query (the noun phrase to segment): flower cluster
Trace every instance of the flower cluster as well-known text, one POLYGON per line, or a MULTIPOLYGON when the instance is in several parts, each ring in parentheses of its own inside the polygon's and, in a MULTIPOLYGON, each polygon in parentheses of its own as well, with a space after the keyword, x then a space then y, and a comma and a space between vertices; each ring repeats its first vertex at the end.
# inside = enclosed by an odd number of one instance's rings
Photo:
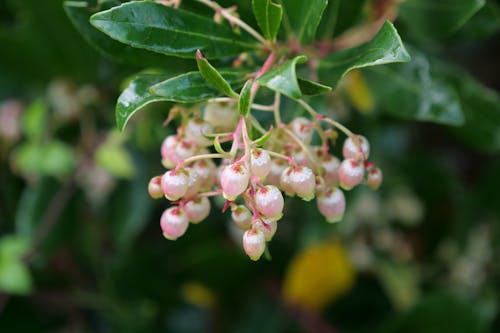
POLYGON ((311 120, 300 116, 287 124, 277 121, 276 128, 271 128, 266 132, 243 116, 238 117, 233 104, 212 102, 207 105, 202 119, 199 112, 185 110, 177 134, 166 137, 161 148, 162 163, 169 171, 150 180, 149 193, 154 198, 165 197, 175 204, 164 211, 160 222, 164 237, 173 241, 185 233, 190 223, 199 223, 209 215, 211 207, 208 197, 222 195, 226 201, 224 210, 231 208, 231 219, 237 227, 245 231, 243 235, 243 249, 252 260, 258 260, 265 251, 266 243, 272 239, 283 214, 284 204, 283 192, 288 196, 297 196, 306 201, 314 199, 321 214, 331 223, 341 221, 346 205, 343 190, 349 190, 363 182, 375 189, 382 183, 382 172, 373 163, 368 161, 370 149, 367 139, 360 135, 355 135, 336 122, 316 113, 311 120), (342 161, 330 153, 330 139, 337 137, 337 132, 323 126, 322 122, 342 128, 348 136, 343 145, 342 161), (249 125, 262 132, 262 137, 251 140, 249 125), (321 145, 312 145, 314 132, 320 136, 321 145), (227 152, 222 147, 223 143, 231 146, 227 152))

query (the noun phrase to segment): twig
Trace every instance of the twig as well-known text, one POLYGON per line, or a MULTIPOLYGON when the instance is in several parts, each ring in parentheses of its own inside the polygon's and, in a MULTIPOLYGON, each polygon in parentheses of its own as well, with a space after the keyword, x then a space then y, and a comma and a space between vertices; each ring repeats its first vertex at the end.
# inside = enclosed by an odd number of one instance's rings
POLYGON ((247 32, 264 45, 269 48, 269 43, 264 37, 251 27, 243 21, 236 17, 232 15, 226 10, 219 5, 219 4, 214 1, 206 0, 196 0, 199 2, 211 8, 215 11, 219 13, 227 20, 231 23, 236 25, 240 27, 247 32))
POLYGON ((32 259, 47 236, 57 221, 64 209, 67 203, 76 190, 74 179, 72 178, 62 187, 58 191, 53 197, 43 215, 40 223, 34 233, 32 246, 30 251, 23 257, 23 261, 28 262, 32 259))

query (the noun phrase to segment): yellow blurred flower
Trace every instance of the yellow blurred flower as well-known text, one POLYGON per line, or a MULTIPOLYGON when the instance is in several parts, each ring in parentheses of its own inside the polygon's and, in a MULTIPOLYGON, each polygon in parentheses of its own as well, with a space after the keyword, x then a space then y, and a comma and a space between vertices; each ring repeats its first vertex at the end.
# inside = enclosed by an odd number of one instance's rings
POLYGON ((373 110, 374 106, 372 95, 368 87, 366 82, 363 77, 360 70, 354 70, 349 73, 345 79, 345 85, 349 99, 352 105, 359 111, 363 113, 368 113, 373 110))
POLYGON ((317 311, 323 308, 334 299, 352 288, 355 277, 355 272, 344 248, 339 242, 330 242, 326 243, 314 244, 295 256, 292 260, 288 268, 285 278, 283 290, 284 298, 291 303, 308 309, 317 311))
POLYGON ((201 284, 197 282, 188 282, 183 284, 181 289, 182 295, 186 302, 199 307, 203 308, 210 309, 214 307, 216 303, 216 296, 212 290, 201 284))

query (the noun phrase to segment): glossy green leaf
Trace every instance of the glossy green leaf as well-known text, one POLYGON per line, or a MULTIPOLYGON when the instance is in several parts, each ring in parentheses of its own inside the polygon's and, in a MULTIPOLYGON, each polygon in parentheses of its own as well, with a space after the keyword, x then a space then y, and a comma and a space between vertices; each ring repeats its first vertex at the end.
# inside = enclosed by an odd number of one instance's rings
POLYGON ((197 48, 208 58, 220 58, 237 55, 243 52, 251 51, 258 48, 258 44, 253 41, 247 33, 236 34, 228 24, 216 24, 213 19, 197 15, 180 9, 176 9, 153 2, 143 1, 125 3, 120 6, 95 14, 91 18, 91 22, 94 26, 114 39, 134 47, 141 48, 164 54, 187 58, 194 58, 197 48))
POLYGON ((320 62, 319 73, 321 80, 336 88, 342 78, 352 69, 361 68, 391 63, 406 62, 411 59, 403 44, 399 35, 391 22, 386 22, 372 40, 359 46, 352 48, 339 51, 325 58, 320 62))
POLYGON ((301 91, 303 95, 318 95, 330 92, 332 89, 331 87, 309 80, 298 78, 298 83, 301 91))
POLYGON ((138 111, 150 103, 162 101, 167 101, 168 99, 150 93, 150 88, 157 83, 162 82, 168 78, 165 74, 140 74, 132 80, 121 94, 118 99, 115 112, 117 126, 119 130, 123 130, 131 117, 138 111))
POLYGON ((293 59, 288 61, 281 65, 271 70, 257 79, 258 83, 268 88, 281 93, 293 99, 300 99, 302 95, 296 74, 296 65, 305 62, 308 58, 305 56, 298 56, 293 59))
MULTIPOLYGON (((94 27, 90 24, 89 19, 96 11, 95 7, 90 7, 87 2, 79 1, 66 1, 64 4, 64 10, 74 26, 87 42, 99 52, 120 62, 125 62, 137 65, 142 65, 146 64, 155 65, 165 64, 167 58, 163 55, 141 49, 135 48, 119 42, 111 38, 94 27)), ((109 0, 101 2, 101 8, 107 9, 119 5, 121 2, 114 0, 109 0)))
POLYGON ((275 40, 277 34, 281 23, 282 15, 282 6, 277 4, 272 3, 271 0, 252 0, 252 8, 258 24, 265 37, 270 40, 275 40))
POLYGON ((196 55, 196 60, 200 74, 214 87, 227 96, 236 98, 239 95, 235 92, 234 92, 229 84, 219 72, 212 66, 201 52, 200 50, 197 50, 196 55))
POLYGON ((253 80, 248 80, 244 85, 240 93, 238 103, 238 110, 240 115, 246 116, 250 110, 251 102, 251 89, 253 84, 253 80))
POLYGON ((413 60, 408 63, 374 67, 364 70, 364 75, 378 105, 385 111, 393 115, 407 119, 436 122, 442 124, 458 126, 463 125, 464 119, 458 95, 453 89, 434 73, 428 60, 424 55, 412 49, 413 60))
MULTIPOLYGON (((156 84, 151 87, 150 92, 169 101, 180 103, 194 103, 203 101, 212 98, 222 96, 219 90, 214 88, 199 72, 190 72, 166 80, 156 84)), ((237 87, 241 86, 245 80, 245 75, 231 71, 221 71, 221 74, 232 86, 237 87)))
POLYGON ((401 3, 399 10, 399 14, 402 21, 404 21, 410 30, 415 33, 426 38, 432 38, 444 36, 457 30, 462 26, 480 9, 484 6, 486 0, 441 0, 437 1, 433 0, 408 0, 401 3))
POLYGON ((311 42, 315 39, 316 31, 324 11, 328 3, 328 0, 312 0, 308 1, 300 0, 282 0, 281 2, 283 5, 287 23, 294 34, 297 40, 301 44, 307 44, 311 42))

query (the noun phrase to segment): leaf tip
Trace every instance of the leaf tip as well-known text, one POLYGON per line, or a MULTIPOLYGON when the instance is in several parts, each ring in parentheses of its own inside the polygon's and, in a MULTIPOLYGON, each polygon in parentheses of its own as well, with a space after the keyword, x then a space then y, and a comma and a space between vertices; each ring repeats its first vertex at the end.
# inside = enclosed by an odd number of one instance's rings
POLYGON ((196 57, 197 61, 198 59, 202 60, 206 60, 206 58, 203 54, 200 49, 197 49, 196 52, 196 57))

